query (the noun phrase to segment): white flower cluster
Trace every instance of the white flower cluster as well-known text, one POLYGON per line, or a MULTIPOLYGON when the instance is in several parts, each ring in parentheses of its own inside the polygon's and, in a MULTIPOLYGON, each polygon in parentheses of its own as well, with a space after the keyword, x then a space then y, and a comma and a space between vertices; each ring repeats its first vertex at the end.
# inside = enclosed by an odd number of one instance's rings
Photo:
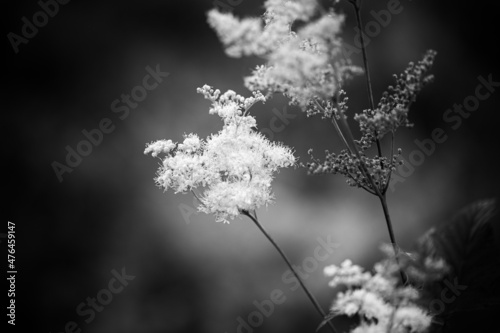
POLYGON ((209 113, 219 115, 224 122, 223 129, 205 140, 200 139, 196 134, 188 134, 182 143, 177 144, 169 140, 161 140, 148 144, 145 152, 155 157, 161 154, 165 154, 156 179, 157 184, 165 189, 172 188, 176 193, 191 191, 200 187, 202 192, 199 209, 204 212, 215 214, 217 222, 228 222, 228 218, 232 219, 244 211, 250 211, 272 202, 271 183, 274 173, 280 168, 291 166, 296 162, 291 149, 269 141, 261 134, 254 130, 256 126, 255 118, 247 115, 248 109, 258 101, 266 101, 262 94, 255 92, 253 97, 245 98, 230 90, 223 94, 207 85, 197 91, 213 102, 209 113))
POLYGON ((397 274, 399 267, 396 263, 390 260, 386 260, 376 264, 374 268, 375 273, 366 272, 359 266, 355 265, 349 260, 345 260, 340 267, 334 265, 324 268, 324 274, 332 278, 329 285, 333 287, 343 285, 347 287, 346 292, 339 292, 331 308, 332 313, 336 315, 359 316, 361 324, 350 332, 353 333, 410 333, 425 332, 431 323, 431 316, 417 306, 416 301, 419 296, 418 290, 410 286, 398 286, 397 274))
POLYGON ((269 93, 279 92, 290 98, 292 103, 301 106, 305 111, 313 99, 318 98, 327 100, 333 97, 344 80, 360 70, 352 66, 341 54, 341 41, 338 36, 345 16, 337 14, 332 10, 328 12, 318 10, 318 0, 266 0, 263 20, 256 18, 237 19, 232 13, 222 13, 214 9, 208 13, 208 22, 215 30, 226 48, 226 52, 229 56, 236 57, 255 55, 265 58, 267 63, 256 67, 251 76, 245 78, 245 85, 252 91, 262 90, 269 93))

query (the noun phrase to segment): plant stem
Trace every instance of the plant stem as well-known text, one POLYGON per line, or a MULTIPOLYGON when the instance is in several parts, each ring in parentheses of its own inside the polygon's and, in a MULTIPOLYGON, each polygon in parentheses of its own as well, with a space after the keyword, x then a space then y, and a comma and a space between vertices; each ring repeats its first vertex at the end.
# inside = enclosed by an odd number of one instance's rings
MULTIPOLYGON (((332 123, 337 133, 343 142, 347 149, 352 155, 353 153, 353 151, 350 146, 337 123, 336 118, 335 119, 336 115, 334 111, 332 114, 332 119, 331 123, 332 123)), ((318 100, 314 100, 314 101, 318 108, 320 108, 323 112, 325 114, 327 113, 325 109, 316 101, 318 100)))
POLYGON ((353 4, 355 11, 357 23, 360 33, 359 32, 362 52, 363 64, 366 74, 366 79, 368 95, 371 109, 374 110, 374 101, 370 73, 367 58, 366 50, 364 42, 363 29, 362 21, 360 13, 360 7, 354 2, 350 2, 353 4))
POLYGON ((397 265, 400 267, 400 274, 403 285, 406 284, 406 278, 404 273, 400 265, 398 255, 399 251, 394 234, 393 230, 392 225, 390 214, 388 209, 387 202, 385 194, 380 194, 378 196, 380 200, 383 210, 390 238, 394 251, 394 253, 397 265))
MULTIPOLYGON (((253 216, 247 211, 243 211, 243 214, 249 217, 256 225, 271 243, 279 253, 287 265, 299 282, 302 288, 318 312, 322 316, 323 320, 326 316, 326 315, 316 299, 308 289, 295 269, 286 255, 279 246, 270 235, 259 222, 257 218, 253 216)), ((328 324, 333 333, 337 333, 336 329, 330 321, 328 321, 328 324)))
MULTIPOLYGON (((406 284, 406 279, 402 269, 399 262, 398 255, 399 251, 393 230, 392 225, 391 219, 387 204, 386 196, 385 192, 381 191, 375 183, 369 172, 366 167, 356 147, 355 148, 355 153, 357 157, 360 162, 360 168, 362 172, 367 178, 374 190, 376 195, 379 199, 381 203, 383 210, 392 246, 393 246, 395 257, 397 263, 400 268, 400 273, 403 284, 406 284)), ((344 116, 340 119, 344 122, 344 126, 347 126, 347 138, 355 144, 353 136, 347 124, 347 121, 344 116)))
POLYGON ((387 205, 386 195, 384 190, 381 191, 378 187, 367 169, 365 164, 362 159, 355 142, 354 137, 350 129, 345 116, 341 114, 340 119, 346 130, 346 137, 354 146, 354 152, 360 163, 360 170, 370 183, 375 193, 374 194, 380 199, 384 213, 384 215, 389 233, 390 238, 395 254, 395 258, 397 263, 400 268, 400 273, 403 284, 406 284, 406 279, 399 262, 398 255, 399 252, 393 230, 389 211, 387 205))
MULTIPOLYGON (((363 64, 365 70, 366 76, 366 81, 370 107, 373 111, 375 108, 372 88, 370 72, 367 57, 363 33, 363 26, 361 17, 360 12, 360 8, 357 3, 357 1, 350 1, 354 8, 355 13, 358 27, 359 31, 361 47, 362 52, 363 64)), ((376 142, 378 155, 382 157, 381 143, 378 137, 377 131, 375 131, 376 142)), ((382 169, 383 166, 381 162, 382 169)))
MULTIPOLYGON (((390 133, 391 146, 390 150, 391 152, 390 154, 391 158, 391 162, 390 160, 391 164, 394 157, 394 133, 392 130, 390 133)), ((385 187, 382 191, 382 195, 383 193, 385 195, 389 187, 392 175, 392 167, 389 171, 386 182, 386 186, 385 187)))
MULTIPOLYGON (((397 263, 400 268, 400 273, 403 284, 406 283, 405 275, 400 265, 398 255, 399 251, 394 234, 389 211, 387 206, 386 193, 388 185, 380 191, 371 177, 368 177, 381 203, 383 210, 390 238, 394 251, 395 258, 397 263)), ((365 46, 363 32, 363 26, 360 11, 360 6, 357 2, 361 0, 348 0, 353 5, 356 16, 356 18, 359 31, 363 62, 366 75, 366 81, 369 100, 371 109, 375 110, 371 79, 365 46)), ((381 146, 377 131, 374 132, 378 154, 381 158, 382 156, 381 146)), ((393 135, 391 138, 391 159, 393 154, 393 135)), ((364 163, 361 160, 361 167, 365 169, 364 163)), ((382 161, 381 162, 381 167, 384 168, 382 161)), ((365 170, 368 176, 369 176, 369 172, 365 170)), ((390 175, 388 181, 390 180, 390 175)))

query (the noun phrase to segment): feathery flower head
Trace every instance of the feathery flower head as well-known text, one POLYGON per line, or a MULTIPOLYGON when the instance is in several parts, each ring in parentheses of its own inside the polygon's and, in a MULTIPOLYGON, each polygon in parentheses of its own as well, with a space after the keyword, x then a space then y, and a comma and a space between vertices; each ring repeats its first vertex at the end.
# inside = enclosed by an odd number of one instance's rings
MULTIPOLYGON (((389 245, 381 247, 389 258, 375 264, 374 272, 365 272, 360 266, 354 265, 350 260, 346 260, 339 266, 332 265, 324 268, 325 275, 331 278, 330 286, 335 287, 342 285, 346 286, 347 290, 338 293, 332 305, 330 315, 326 318, 330 319, 337 315, 359 316, 360 324, 351 333, 371 332, 408 333, 425 332, 431 323, 431 316, 417 305, 420 296, 418 290, 408 285, 399 285, 399 266, 395 259, 394 252, 389 249, 393 247, 389 245)), ((411 256, 405 253, 406 260, 402 260, 405 270, 413 264, 420 264, 410 262, 411 256)))
POLYGON ((245 98, 230 90, 222 94, 218 91, 207 85, 197 90, 213 103, 209 112, 220 116, 224 123, 222 130, 204 140, 193 134, 186 135, 182 143, 175 143, 170 140, 162 140, 151 143, 145 149, 146 154, 151 153, 155 158, 160 154, 165 154, 156 179, 157 185, 165 189, 173 188, 176 193, 192 191, 197 188, 201 191, 199 211, 216 215, 216 220, 228 223, 228 218, 232 219, 239 215, 241 211, 250 211, 272 202, 271 183, 274 174, 280 168, 292 166, 296 161, 290 148, 271 142, 255 130, 256 122, 254 117, 247 115, 248 109, 258 101, 265 101, 264 95, 254 91, 253 97, 245 98))
POLYGON ((347 259, 341 264, 340 268, 334 265, 325 267, 324 272, 325 276, 332 277, 332 279, 329 283, 329 287, 335 287, 341 285, 345 285, 349 287, 354 287, 363 285, 367 281, 371 278, 371 274, 368 272, 363 272, 363 268, 357 265, 353 265, 351 260, 347 259))
POLYGON ((228 56, 235 57, 248 56, 256 53, 254 42, 262 33, 262 20, 258 18, 249 18, 240 20, 231 13, 222 13, 215 9, 208 12, 208 22, 217 32, 220 39, 226 47, 226 52, 228 56))
POLYGON ((391 332, 399 333, 414 332, 425 332, 431 323, 431 317, 420 308, 416 306, 404 306, 396 309, 394 314, 392 328, 391 332))
POLYGON ((264 5, 266 10, 261 20, 257 18, 236 19, 231 13, 222 13, 214 9, 208 13, 208 22, 215 30, 225 47, 227 55, 235 57, 255 55, 265 58, 266 63, 258 66, 249 77, 245 78, 245 86, 252 91, 264 91, 269 95, 273 93, 281 93, 290 99, 291 104, 298 105, 305 111, 314 99, 318 98, 326 100, 334 96, 343 81, 360 71, 341 55, 341 40, 338 36, 345 17, 332 11, 319 13, 317 0, 267 0, 264 5))
POLYGON ((317 0, 267 0, 264 5, 268 12, 271 12, 280 17, 285 18, 291 23, 296 20, 306 21, 315 14, 318 7, 318 3, 317 0))

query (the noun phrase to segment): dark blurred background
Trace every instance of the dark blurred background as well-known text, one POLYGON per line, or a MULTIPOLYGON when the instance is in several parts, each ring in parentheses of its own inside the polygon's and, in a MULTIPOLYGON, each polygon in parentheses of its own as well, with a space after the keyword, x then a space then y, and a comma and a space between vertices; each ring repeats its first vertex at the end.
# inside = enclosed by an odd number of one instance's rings
MULTIPOLYGON (((213 217, 194 212, 191 196, 162 192, 152 181, 160 161, 142 154, 146 143, 161 138, 181 140, 184 133, 198 133, 202 138, 221 129, 219 118, 208 114, 209 103, 195 89, 206 84, 248 95, 241 81, 260 60, 255 58, 229 59, 206 21, 205 12, 214 6, 212 1, 125 0, 119 1, 72 1, 59 7, 59 12, 15 53, 9 39, 4 37, 4 101, 2 126, 5 148, 3 167, 6 182, 1 233, 6 231, 7 221, 16 222, 17 307, 16 328, 31 327, 46 332, 63 332, 70 321, 69 331, 96 332, 237 332, 238 316, 246 320, 258 302, 268 299, 273 288, 283 290, 286 300, 254 332, 313 332, 320 320, 301 290, 294 291, 280 279, 286 268, 273 248, 248 219, 235 219, 230 225, 216 224, 213 217), (66 145, 75 149, 83 137, 82 131, 96 129, 103 118, 110 118, 115 128, 60 182, 51 165, 55 161, 65 164, 66 145), (142 83, 147 67, 158 67, 169 74, 123 121, 111 109, 111 103, 142 83), (136 277, 87 323, 76 311, 80 303, 106 289, 115 269, 136 277)), ((498 150, 499 90, 480 103, 479 108, 455 130, 442 119, 445 111, 474 93, 480 75, 500 82, 498 67, 498 5, 493 2, 419 1, 401 1, 402 10, 367 46, 376 100, 409 61, 418 60, 428 47, 439 51, 432 71, 437 79, 422 92, 409 114, 416 127, 399 131, 396 145, 404 149, 404 157, 417 148, 413 140, 429 138, 434 128, 442 128, 449 138, 388 195, 397 240, 407 250, 429 227, 443 223, 459 208, 475 200, 499 195, 498 150)), ((313 255, 319 237, 329 237, 340 246, 305 281, 326 309, 336 293, 328 285, 321 268, 348 258, 368 268, 382 257, 377 246, 389 240, 378 199, 348 186, 340 176, 307 176, 303 169, 283 170, 273 183, 277 204, 261 210, 259 218, 296 264, 313 255)), ((301 161, 307 162, 307 149, 314 148, 319 156, 324 149, 337 150, 341 147, 330 125, 317 118, 308 119, 297 109, 286 105, 288 114, 296 115, 283 131, 274 133, 274 139, 294 147, 301 161)), ((24 15, 31 21, 40 6, 35 0, 7 2, 3 11, 4 36, 11 32, 21 35, 24 15)), ((347 86, 352 114, 368 106, 364 79, 360 77, 347 86)), ((287 102, 280 97, 252 109, 260 128, 269 128, 274 108, 282 111, 287 102)), ((261 14, 263 1, 221 1, 234 4, 233 12, 240 16, 261 14)), ((352 44, 355 23, 352 9, 342 3, 339 9, 347 14, 344 39, 352 44)), ((374 20, 369 11, 386 9, 387 1, 365 1, 363 12, 365 23, 374 20)), ((361 65, 360 55, 353 55, 354 63, 361 65)))

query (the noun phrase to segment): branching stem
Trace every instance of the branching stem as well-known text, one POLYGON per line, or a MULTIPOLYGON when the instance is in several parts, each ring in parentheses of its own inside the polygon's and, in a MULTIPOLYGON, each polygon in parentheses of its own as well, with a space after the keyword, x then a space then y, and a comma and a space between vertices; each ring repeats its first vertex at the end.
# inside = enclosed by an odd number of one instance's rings
MULTIPOLYGON (((355 145, 355 151, 356 155, 360 161, 360 169, 372 186, 381 203, 383 210, 390 238, 394 251, 395 258, 397 263, 400 268, 400 273, 403 284, 406 283, 405 275, 399 263, 398 255, 399 251, 393 230, 390 214, 387 206, 386 193, 392 172, 389 172, 389 176, 385 187, 381 189, 377 186, 366 167, 365 163, 361 159, 359 153, 355 145)), ((360 10, 360 4, 361 0, 348 0, 353 6, 355 13, 359 31, 363 62, 366 76, 366 82, 369 101, 371 110, 375 110, 371 78, 366 51, 363 33, 363 27, 360 10)), ((376 139, 377 151, 380 158, 382 158, 382 153, 380 139, 376 130, 374 133, 376 139)), ((354 143, 354 139, 350 130, 347 126, 347 139, 354 143)), ((394 136, 391 132, 391 160, 393 155, 393 150, 394 136)), ((344 117, 340 119, 348 126, 347 121, 344 117)), ((381 168, 384 168, 382 161, 381 162, 381 168)))

